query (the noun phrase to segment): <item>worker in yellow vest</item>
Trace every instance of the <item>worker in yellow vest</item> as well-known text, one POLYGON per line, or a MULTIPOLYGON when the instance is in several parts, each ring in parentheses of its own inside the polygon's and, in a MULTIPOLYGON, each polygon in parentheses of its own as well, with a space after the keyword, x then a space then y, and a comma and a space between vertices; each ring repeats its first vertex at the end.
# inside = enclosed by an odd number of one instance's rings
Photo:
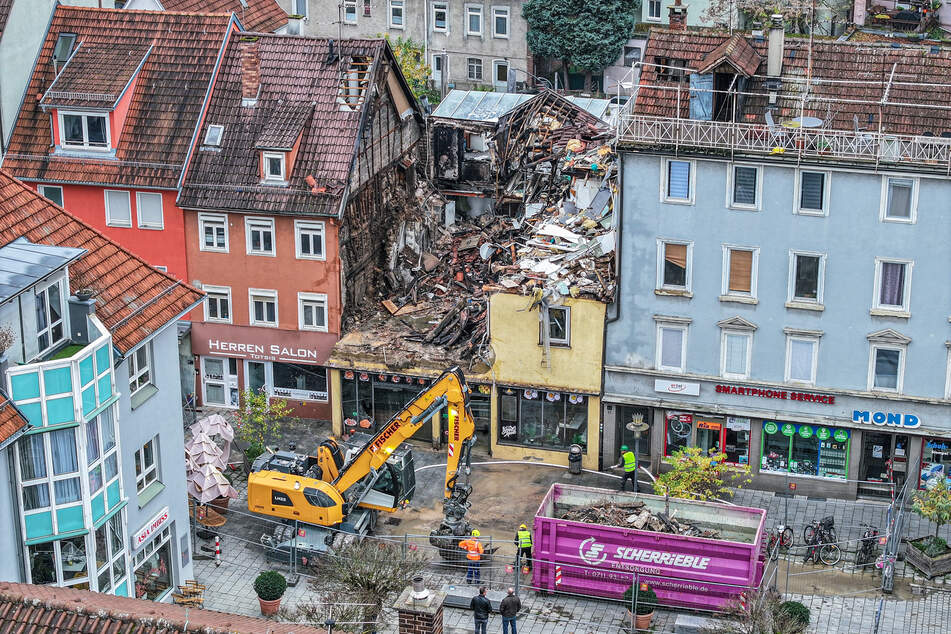
POLYGON ((531 570, 532 566, 532 535, 525 524, 521 524, 516 534, 515 542, 518 549, 519 557, 522 566, 531 570))
POLYGON ((627 480, 632 481, 632 489, 635 493, 638 491, 636 478, 637 462, 635 454, 629 450, 628 445, 622 445, 620 449, 621 451, 621 457, 619 463, 613 468, 623 467, 624 474, 622 480, 620 490, 624 492, 627 480))
POLYGON ((480 577, 480 569, 481 557, 484 552, 483 546, 479 540, 480 532, 476 529, 472 529, 470 538, 459 542, 459 546, 467 552, 466 557, 468 561, 466 579, 467 584, 473 583, 478 584, 480 577))

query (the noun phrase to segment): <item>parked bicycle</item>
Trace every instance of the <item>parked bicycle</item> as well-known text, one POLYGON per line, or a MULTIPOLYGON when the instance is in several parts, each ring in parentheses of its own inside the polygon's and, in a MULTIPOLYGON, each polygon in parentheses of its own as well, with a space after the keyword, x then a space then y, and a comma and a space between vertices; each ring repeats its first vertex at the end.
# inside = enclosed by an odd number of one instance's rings
POLYGON ((813 521, 804 528, 803 535, 804 541, 807 547, 804 561, 807 562, 811 560, 816 563, 822 562, 827 565, 836 565, 841 559, 842 555, 841 550, 836 543, 837 539, 834 527, 834 519, 831 515, 817 521, 813 521))
POLYGON ((861 538, 856 556, 856 566, 863 566, 871 563, 877 560, 878 556, 878 542, 879 530, 875 527, 871 525, 862 523, 865 529, 861 538))
POLYGON ((794 534, 791 528, 781 524, 768 532, 767 552, 772 560, 778 560, 780 551, 785 553, 791 548, 794 542, 794 534))

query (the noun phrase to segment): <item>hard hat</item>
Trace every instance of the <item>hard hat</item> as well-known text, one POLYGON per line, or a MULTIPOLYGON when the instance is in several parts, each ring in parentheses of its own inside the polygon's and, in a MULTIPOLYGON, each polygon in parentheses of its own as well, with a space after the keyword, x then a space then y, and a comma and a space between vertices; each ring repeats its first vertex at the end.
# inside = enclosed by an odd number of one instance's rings
POLYGON ((527 526, 525 524, 521 524, 520 527, 520 529, 525 530, 527 530, 527 526))
POLYGON ((627 445, 622 445, 620 448, 621 451, 628 451, 628 449, 629 449, 627 445))
POLYGON ((475 529, 474 528, 471 532, 472 537, 476 537, 480 536, 480 534, 479 530, 475 529))

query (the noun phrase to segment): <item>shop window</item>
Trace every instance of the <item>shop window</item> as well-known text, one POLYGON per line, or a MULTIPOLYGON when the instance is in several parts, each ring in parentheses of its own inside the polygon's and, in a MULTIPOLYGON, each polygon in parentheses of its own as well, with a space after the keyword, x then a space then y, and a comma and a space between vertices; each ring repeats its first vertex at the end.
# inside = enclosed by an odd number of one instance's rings
POLYGON ((116 514, 107 522, 95 530, 95 540, 97 588, 98 592, 114 592, 116 587, 126 581, 126 560, 124 548, 124 535, 121 514, 116 514))
POLYGON ((693 417, 689 414, 668 413, 666 417, 665 428, 665 435, 664 456, 672 456, 677 452, 691 445, 693 434, 693 417))
POLYGON ((35 301, 36 323, 39 352, 42 353, 54 347, 65 339, 64 312, 63 303, 62 280, 57 281, 45 287, 35 289, 35 301))
POLYGON ((650 439, 652 426, 650 426, 650 412, 647 408, 641 407, 617 406, 617 421, 618 427, 615 437, 619 439, 616 444, 618 448, 622 445, 626 445, 633 450, 638 449, 638 462, 646 467, 650 467, 651 443, 650 439), (639 434, 641 438, 637 439, 633 430, 636 426, 646 422, 649 428, 639 434))
POLYGON ((587 398, 581 395, 533 390, 518 390, 507 388, 500 391, 500 411, 499 442, 566 450, 571 444, 578 444, 585 448, 587 441, 587 398))
POLYGON ((153 540, 144 546, 134 557, 133 561, 135 598, 151 600, 155 600, 163 596, 172 587, 172 564, 170 543, 171 527, 167 527, 153 540))
POLYGON ((695 162, 689 161, 667 159, 665 163, 664 170, 663 201, 686 204, 693 204, 695 191, 693 175, 695 168, 695 162))
POLYGON ((797 202, 797 213, 805 215, 826 215, 828 211, 828 200, 829 196, 827 183, 830 177, 830 172, 810 171, 803 170, 798 173, 799 184, 797 202))
POLYGON ((732 208, 754 210, 759 209, 761 182, 761 171, 759 167, 743 165, 734 165, 731 171, 731 198, 728 206, 732 208))
POLYGON ((726 462, 736 464, 744 465, 749 464, 749 449, 751 433, 751 424, 748 418, 727 417, 726 425, 723 431, 723 446, 722 450, 726 455, 726 462))
POLYGON ((721 453, 721 446, 722 424, 718 422, 705 420, 698 417, 695 422, 696 432, 696 436, 694 446, 700 449, 704 455, 712 456, 721 453))
POLYGON ((790 256, 790 273, 789 296, 787 301, 822 305, 823 299, 825 258, 824 254, 792 252, 790 256))
POLYGON ((919 488, 933 488, 941 479, 946 478, 951 474, 951 439, 930 437, 922 439, 921 465, 919 481, 919 488))
POLYGON ((328 401, 326 370, 320 366, 274 362, 272 366, 273 378, 273 386, 272 391, 274 395, 288 398, 318 401, 328 401))
POLYGON ((764 421, 763 426, 760 471, 787 473, 793 475, 812 476, 845 480, 848 471, 850 431, 844 429, 823 427, 799 424, 764 421))
POLYGON ((87 551, 85 535, 73 538, 28 546, 28 559, 31 583, 38 585, 47 585, 52 584, 70 586, 83 589, 88 589, 88 574, 87 551))
POLYGON ((875 290, 873 310, 895 311, 901 313, 909 312, 912 261, 894 261, 875 258, 875 290))

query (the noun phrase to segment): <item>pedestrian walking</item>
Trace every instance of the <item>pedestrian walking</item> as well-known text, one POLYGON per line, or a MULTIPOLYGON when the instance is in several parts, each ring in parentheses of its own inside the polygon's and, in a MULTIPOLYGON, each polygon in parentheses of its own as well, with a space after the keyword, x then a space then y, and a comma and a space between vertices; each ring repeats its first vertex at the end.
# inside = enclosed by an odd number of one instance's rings
POLYGON ((522 566, 531 570, 532 566, 532 535, 525 524, 521 524, 516 534, 515 542, 518 549, 519 558, 522 566))
POLYGON ((629 479, 632 483, 632 490, 636 493, 638 492, 636 476, 637 464, 637 460, 635 454, 629 450, 628 445, 621 445, 621 455, 619 463, 612 468, 624 467, 624 475, 619 489, 623 492, 625 489, 626 483, 629 479))
POLYGON ((514 588, 509 587, 507 591, 507 596, 503 598, 500 604, 500 611, 502 618, 503 634, 509 634, 509 628, 511 628, 511 634, 517 634, 517 615, 521 607, 520 599, 516 596, 514 588))
POLYGON ((473 529, 471 532, 470 539, 464 540, 459 543, 460 547, 467 551, 466 557, 468 561, 467 567, 466 580, 466 584, 478 584, 480 579, 480 569, 481 557, 484 552, 483 546, 479 540, 480 534, 479 530, 473 529))
POLYGON ((473 610, 475 627, 475 634, 487 634, 487 625, 491 609, 491 603, 486 597, 486 587, 483 586, 479 588, 479 594, 472 599, 469 607, 473 610))

